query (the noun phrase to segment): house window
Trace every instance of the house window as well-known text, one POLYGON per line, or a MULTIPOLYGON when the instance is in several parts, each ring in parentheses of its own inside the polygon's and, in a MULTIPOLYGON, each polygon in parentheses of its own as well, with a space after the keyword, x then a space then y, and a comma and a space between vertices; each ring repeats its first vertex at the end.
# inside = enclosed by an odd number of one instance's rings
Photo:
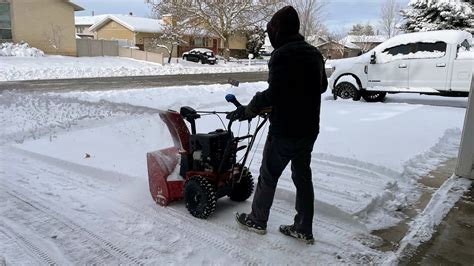
POLYGON ((194 38, 194 46, 206 46, 205 39, 206 38, 196 37, 198 38, 194 38))
POLYGON ((10 3, 0 3, 0 39, 12 39, 11 21, 10 10, 10 3))

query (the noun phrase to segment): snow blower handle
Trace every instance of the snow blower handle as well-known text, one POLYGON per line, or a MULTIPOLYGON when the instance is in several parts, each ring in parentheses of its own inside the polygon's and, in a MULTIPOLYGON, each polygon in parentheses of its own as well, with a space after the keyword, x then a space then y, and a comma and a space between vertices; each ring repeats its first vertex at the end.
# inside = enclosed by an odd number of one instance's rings
POLYGON ((233 103, 237 108, 243 105, 236 99, 236 98, 234 94, 227 94, 225 97, 226 101, 229 102, 233 103))

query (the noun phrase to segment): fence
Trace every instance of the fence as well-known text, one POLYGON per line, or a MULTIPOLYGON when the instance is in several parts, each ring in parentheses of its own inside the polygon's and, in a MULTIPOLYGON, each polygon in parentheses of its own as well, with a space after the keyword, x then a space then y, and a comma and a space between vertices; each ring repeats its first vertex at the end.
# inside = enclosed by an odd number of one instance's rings
POLYGON ((163 64, 163 54, 142 51, 135 49, 121 47, 117 50, 119 50, 119 56, 122 57, 127 57, 139 60, 142 60, 156 63, 163 64))
POLYGON ((86 57, 107 56, 119 56, 119 48, 118 41, 101 40, 85 39, 76 39, 77 53, 77 57, 86 57))
POLYGON ((77 57, 88 57, 111 56, 115 56, 126 57, 135 59, 140 60, 163 64, 163 55, 160 53, 154 53, 142 51, 136 49, 121 47, 120 48, 119 41, 100 40, 86 39, 76 39, 77 49, 77 57))

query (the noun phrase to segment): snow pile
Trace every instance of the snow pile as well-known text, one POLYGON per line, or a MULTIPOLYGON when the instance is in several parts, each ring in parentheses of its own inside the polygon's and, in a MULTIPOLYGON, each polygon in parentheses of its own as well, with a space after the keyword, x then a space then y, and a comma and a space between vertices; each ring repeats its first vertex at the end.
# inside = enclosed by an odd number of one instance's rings
POLYGON ((0 43, 0 56, 7 56, 28 57, 40 57, 44 56, 44 52, 36 48, 32 47, 30 47, 28 43, 21 43, 17 44, 11 43, 0 43))
POLYGON ((474 50, 469 50, 465 48, 467 47, 461 46, 459 49, 457 56, 457 59, 462 59, 460 60, 469 59, 474 59, 474 50))
POLYGON ((45 56, 37 58, 0 57, 0 81, 25 80, 48 79, 84 78, 101 77, 138 76, 157 75, 199 74, 208 73, 222 73, 245 72, 268 71, 267 65, 254 65, 250 66, 234 62, 222 63, 215 65, 210 65, 191 62, 180 60, 177 62, 173 59, 172 63, 164 65, 126 58, 114 57, 78 57, 56 56, 45 56))
POLYGON ((455 204, 468 189, 471 185, 472 181, 464 178, 460 178, 453 175, 436 191, 429 203, 425 208, 422 213, 418 215, 410 225, 410 229, 403 239, 400 241, 398 250, 390 256, 388 256, 385 262, 386 265, 393 265, 397 264, 404 254, 413 253, 419 245, 430 240, 435 231, 435 227, 441 223, 444 218, 455 204))

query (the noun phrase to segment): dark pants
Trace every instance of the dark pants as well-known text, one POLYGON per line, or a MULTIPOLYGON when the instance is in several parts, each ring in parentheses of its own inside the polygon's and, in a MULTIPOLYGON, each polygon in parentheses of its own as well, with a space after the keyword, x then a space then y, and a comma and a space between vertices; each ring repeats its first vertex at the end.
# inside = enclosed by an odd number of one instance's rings
POLYGON ((314 211, 314 193, 313 189, 311 167, 310 169, 311 155, 316 137, 299 138, 288 138, 272 136, 268 136, 263 153, 262 164, 260 170, 260 174, 252 205, 252 210, 250 217, 254 222, 262 226, 266 226, 273 201, 278 180, 287 165, 291 161, 292 178, 296 188, 296 203, 295 208, 297 213, 294 219, 294 224, 299 232, 312 233, 312 223, 314 211))

